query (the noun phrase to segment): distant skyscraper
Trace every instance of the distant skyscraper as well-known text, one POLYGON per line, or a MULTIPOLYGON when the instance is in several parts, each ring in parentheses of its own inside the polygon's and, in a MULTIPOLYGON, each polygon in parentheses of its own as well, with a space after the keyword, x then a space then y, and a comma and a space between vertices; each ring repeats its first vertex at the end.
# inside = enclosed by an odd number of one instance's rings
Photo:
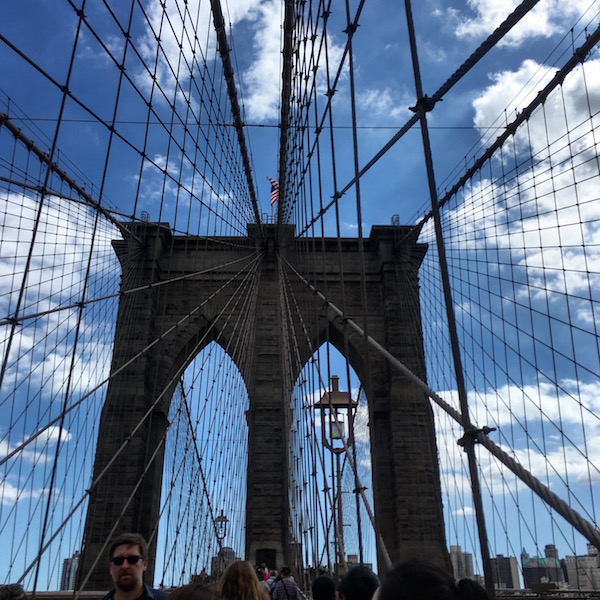
POLYGON ((522 552, 521 558, 525 588, 530 589, 534 586, 541 583, 554 583, 560 588, 566 588, 566 583, 565 576, 562 567, 558 558, 558 553, 554 545, 550 544, 545 547, 546 557, 530 557, 524 548, 522 552))
POLYGON ((496 558, 492 558, 491 561, 493 572, 494 584, 497 589, 521 589, 517 561, 515 557, 505 557, 500 554, 496 558))
POLYGON ((227 566, 228 566, 235 561, 238 560, 235 554, 235 551, 230 547, 224 547, 219 552, 217 556, 212 557, 211 562, 211 574, 213 577, 218 576, 223 573, 227 566))
POLYGON ((456 579, 470 578, 472 579, 474 575, 472 553, 463 553, 460 545, 454 545, 450 547, 450 557, 453 569, 454 575, 456 579))
POLYGON ((569 589, 578 590, 600 590, 600 564, 597 549, 592 545, 588 543, 588 554, 585 556, 566 556, 565 559, 569 583, 569 589))
POLYGON ((69 590, 75 590, 75 579, 79 561, 80 553, 76 551, 71 558, 64 559, 63 563, 60 586, 60 591, 69 590))

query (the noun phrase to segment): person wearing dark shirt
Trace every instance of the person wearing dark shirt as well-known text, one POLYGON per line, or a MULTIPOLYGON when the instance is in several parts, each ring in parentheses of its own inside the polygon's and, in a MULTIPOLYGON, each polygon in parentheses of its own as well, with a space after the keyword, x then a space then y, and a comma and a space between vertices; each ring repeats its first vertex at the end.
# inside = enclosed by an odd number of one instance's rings
POLYGON ((378 591, 378 600, 489 600, 489 596, 484 588, 476 582, 467 578, 456 581, 452 575, 435 564, 414 560, 401 563, 388 573, 378 591))
POLYGON ((281 578, 274 586, 272 592, 272 600, 301 600, 298 586, 297 586, 289 568, 284 566, 281 570, 281 578))
POLYGON ((134 533, 125 533, 117 537, 112 543, 109 550, 109 571, 115 587, 101 600, 165 600, 168 595, 165 591, 154 589, 144 583, 143 577, 148 565, 148 544, 141 535, 134 533))

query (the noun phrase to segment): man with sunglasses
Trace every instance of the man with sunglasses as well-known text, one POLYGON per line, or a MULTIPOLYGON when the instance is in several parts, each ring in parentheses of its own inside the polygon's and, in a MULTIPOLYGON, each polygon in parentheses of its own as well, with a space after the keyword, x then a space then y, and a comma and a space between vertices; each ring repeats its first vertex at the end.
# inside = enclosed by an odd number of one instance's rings
POLYGON ((113 541, 109 550, 109 569, 115 588, 101 600, 165 600, 169 593, 151 588, 143 582, 143 575, 148 565, 148 547, 146 541, 141 535, 134 533, 126 533, 120 535, 113 541))

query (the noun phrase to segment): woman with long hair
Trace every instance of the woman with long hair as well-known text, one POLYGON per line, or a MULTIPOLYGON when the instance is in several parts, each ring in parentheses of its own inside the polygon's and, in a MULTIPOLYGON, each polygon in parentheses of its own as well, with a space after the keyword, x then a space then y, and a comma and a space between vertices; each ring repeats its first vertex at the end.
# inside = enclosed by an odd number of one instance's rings
POLYGON ((193 583, 177 588, 170 593, 169 598, 176 600, 219 600, 219 597, 217 593, 215 584, 211 584, 193 583))
POLYGON ((224 600, 268 600, 268 594, 262 589, 257 575, 251 564, 245 561, 236 561, 229 565, 222 576, 218 586, 218 592, 224 600))

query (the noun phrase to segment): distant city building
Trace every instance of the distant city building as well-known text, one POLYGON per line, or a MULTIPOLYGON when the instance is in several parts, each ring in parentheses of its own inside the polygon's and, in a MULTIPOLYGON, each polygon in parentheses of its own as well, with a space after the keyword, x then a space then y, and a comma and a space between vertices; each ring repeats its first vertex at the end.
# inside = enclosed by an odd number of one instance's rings
POLYGON ((592 544, 588 544, 588 554, 583 556, 566 556, 565 559, 569 584, 569 588, 575 590, 600 590, 600 564, 597 550, 592 544))
POLYGON ((230 547, 223 547, 216 556, 211 558, 211 574, 213 578, 219 576, 223 573, 227 566, 239 559, 235 556, 235 551, 230 547))
POLYGON ((491 562, 495 587, 498 589, 521 589, 520 582, 518 564, 515 557, 506 557, 500 554, 493 558, 492 557, 491 562))
POLYGON ((558 552, 553 543, 545 546, 545 557, 530 557, 524 548, 522 551, 521 556, 522 569, 525 589, 529 589, 540 584, 554 583, 559 588, 566 588, 566 582, 564 573, 558 556, 558 552))
POLYGON ((474 575, 472 553, 463 553, 460 545, 450 546, 450 557, 454 575, 456 579, 470 578, 473 579, 474 575))
POLYGON ((75 552, 71 558, 64 559, 61 576, 60 589, 62 591, 71 590, 75 590, 75 580, 78 567, 80 554, 79 552, 75 552))

